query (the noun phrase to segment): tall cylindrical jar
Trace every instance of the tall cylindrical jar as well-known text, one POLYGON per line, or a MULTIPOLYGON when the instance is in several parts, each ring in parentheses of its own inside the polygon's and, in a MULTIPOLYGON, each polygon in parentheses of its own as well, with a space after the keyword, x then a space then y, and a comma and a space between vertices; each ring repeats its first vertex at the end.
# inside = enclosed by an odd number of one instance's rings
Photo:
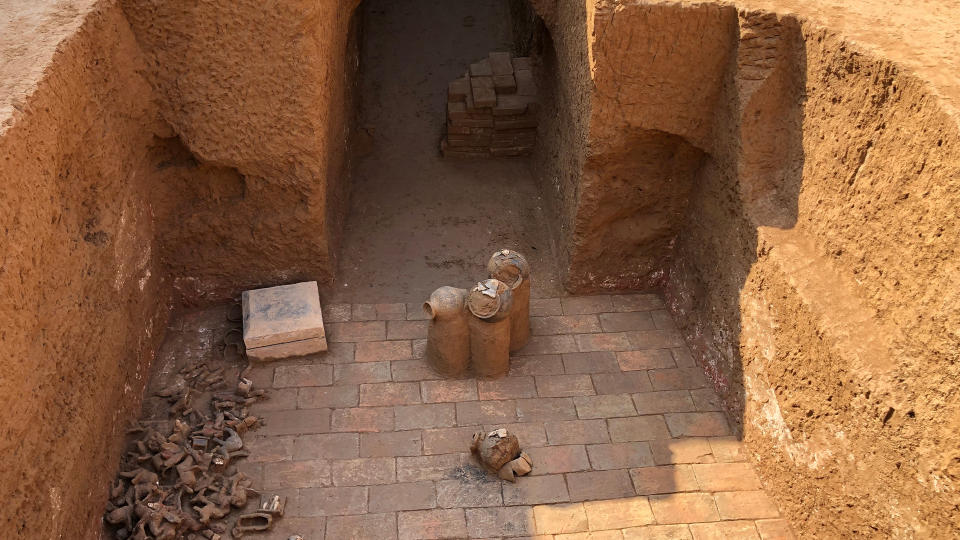
POLYGON ((466 310, 467 290, 458 288, 445 286, 434 291, 423 305, 424 312, 429 316, 427 344, 425 355, 428 363, 440 374, 452 377, 462 376, 469 368, 470 346, 470 331, 468 321, 471 317, 466 310))
POLYGON ((506 375, 509 370, 510 336, 510 311, 512 303, 512 295, 509 287, 495 279, 489 279, 479 283, 470 292, 467 299, 467 308, 471 314, 469 318, 471 363, 474 373, 481 377, 498 377, 506 375))
POLYGON ((523 347, 528 342, 530 335, 530 294, 531 284, 529 263, 520 253, 508 249, 504 249, 492 254, 487 267, 490 277, 501 281, 511 289, 512 297, 512 306, 510 316, 511 325, 510 350, 515 351, 523 347))

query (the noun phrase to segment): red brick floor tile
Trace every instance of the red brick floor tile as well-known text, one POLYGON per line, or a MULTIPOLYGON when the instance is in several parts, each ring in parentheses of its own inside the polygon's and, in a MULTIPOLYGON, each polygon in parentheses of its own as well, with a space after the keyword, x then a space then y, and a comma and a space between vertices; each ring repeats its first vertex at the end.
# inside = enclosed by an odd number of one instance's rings
POLYGON ((587 445, 588 456, 593 469, 600 470, 607 470, 637 467, 648 467, 654 465, 653 458, 648 443, 644 442, 628 442, 626 443, 596 444, 587 445))
POLYGON ((511 365, 509 373, 509 377, 514 377, 528 375, 556 375, 564 373, 561 354, 546 354, 544 355, 522 356, 511 357, 510 361, 511 365))
POLYGON ((755 524, 762 540, 794 540, 795 536, 792 531, 788 521, 784 519, 770 519, 768 520, 757 520, 755 524))
POLYGON ((385 485, 377 485, 369 487, 369 497, 368 506, 370 512, 387 512, 411 510, 422 510, 435 508, 437 504, 437 496, 434 482, 427 481, 400 483, 385 485))
POLYGON ((677 525, 652 525, 643 527, 627 528, 622 530, 624 540, 692 540, 692 534, 686 524, 679 524, 677 525))
POLYGON ((722 410, 720 398, 712 388, 703 388, 690 391, 692 397, 698 411, 720 411, 722 410))
POLYGON ((396 430, 421 429, 447 427, 453 427, 456 423, 456 410, 453 404, 426 404, 422 405, 415 405, 395 407, 396 430))
POLYGON ((561 540, 622 540, 622 533, 618 530, 606 530, 602 531, 594 531, 575 533, 562 534, 536 537, 538 539, 561 540))
POLYGON ((579 374, 581 375, 547 375, 535 377, 537 390, 540 397, 566 397, 590 395, 594 394, 592 380, 589 375, 579 374))
POLYGON ((564 297, 560 299, 563 312, 565 315, 588 314, 594 314, 612 311, 613 305, 611 300, 611 296, 603 295, 595 295, 597 296, 564 297))
POLYGON ((447 379, 446 380, 426 381, 420 382, 424 403, 456 402, 461 401, 470 401, 478 399, 477 381, 473 379, 463 379, 459 380, 447 379))
POLYGON ((469 453, 454 453, 415 457, 397 457, 397 482, 413 482, 431 480, 441 480, 450 478, 457 474, 459 469, 472 463, 469 453))
POLYGON ((407 431, 374 433, 360 433, 360 457, 381 457, 414 456, 420 455, 422 446, 420 430, 407 431))
POLYGON ((646 371, 633 371, 631 372, 623 372, 604 374, 595 374, 591 376, 596 393, 600 395, 645 392, 649 392, 653 389, 649 381, 646 371))
POLYGON ((631 469, 630 473, 637 493, 641 495, 650 495, 697 491, 699 487, 691 465, 663 465, 665 466, 644 467, 631 469))
POLYGON ((588 523, 583 503, 573 503, 534 506, 534 517, 536 524, 536 533, 541 534, 557 534, 583 532, 588 531, 588 523))
POLYGON ((714 496, 721 518, 725 520, 746 519, 760 519, 777 518, 780 514, 776 502, 763 491, 736 491, 734 492, 716 492, 714 496))
POLYGON ((650 312, 651 318, 652 318, 656 329, 677 331, 677 326, 670 313, 666 310, 657 310, 650 312))
POLYGON ((390 362, 390 367, 394 381, 403 382, 417 382, 427 380, 433 380, 442 378, 439 374, 432 370, 423 358, 418 355, 414 355, 419 357, 414 360, 396 361, 390 362))
POLYGON ((334 381, 339 385, 386 382, 391 380, 391 369, 390 362, 370 362, 363 363, 338 364, 334 366, 334 381))
POLYGON ((599 321, 596 315, 566 315, 562 316, 532 317, 530 323, 531 335, 552 335, 586 333, 597 333, 602 331, 599 321))
POLYGON ((669 349, 651 349, 649 350, 623 351, 617 353, 617 360, 622 371, 634 371, 656 369, 662 369, 677 368, 672 354, 669 349))
POLYGON ((263 471, 264 478, 263 483, 264 488, 271 490, 289 488, 324 487, 331 485, 331 471, 329 461, 324 459, 296 461, 285 461, 265 464, 263 471))
POLYGON ((580 374, 611 373, 620 374, 621 370, 616 357, 616 353, 608 351, 594 351, 596 352, 574 353, 562 354, 565 373, 570 374, 580 374))
POLYGON ((293 454, 294 436, 288 436, 286 437, 275 437, 247 438, 244 442, 245 449, 249 450, 250 454, 246 461, 255 462, 274 462, 292 459, 293 454))
POLYGON ((275 367, 273 386, 275 388, 312 386, 325 386, 333 383, 333 366, 326 364, 316 364, 312 365, 284 365, 275 367))
POLYGON ((327 338, 329 342, 354 342, 381 341, 385 339, 386 335, 386 324, 382 321, 366 321, 364 322, 353 322, 333 323, 325 325, 326 327, 327 338))
POLYGON ((355 362, 374 362, 408 360, 413 358, 412 351, 412 345, 410 340, 401 340, 397 341, 377 341, 361 342, 356 344, 355 362))
POLYGON ((571 501, 585 501, 590 500, 613 499, 633 496, 636 494, 628 470, 608 470, 602 471, 577 472, 565 474, 571 501))
POLYGON ((516 402, 512 400, 506 400, 504 401, 483 401, 461 402, 456 403, 456 423, 461 426, 466 425, 488 424, 493 423, 510 423, 515 422, 517 417, 516 410, 516 402))
POLYGON ((749 463, 714 463, 712 464, 694 464, 693 468, 701 488, 706 491, 730 491, 757 490, 762 489, 759 477, 749 463))
POLYGON ((380 408, 366 407, 338 409, 333 411, 332 422, 332 431, 339 432, 369 432, 392 431, 394 427, 394 409, 389 407, 380 408))
POLYGON ((516 401, 516 410, 518 419, 522 422, 555 421, 577 419, 576 410, 572 398, 537 398, 533 399, 522 399, 516 401))
POLYGON ((677 368, 693 367, 697 366, 688 348, 684 346, 682 347, 677 347, 671 348, 671 352, 674 358, 677 368))
POLYGON ((735 437, 732 436, 728 437, 713 437, 709 439, 710 448, 717 462, 739 462, 746 461, 746 457, 743 447, 743 443, 735 437))
POLYGON ((258 436, 295 435, 299 434, 322 433, 330 431, 331 423, 331 413, 329 409, 310 409, 306 410, 280 411, 266 413, 263 417, 267 424, 256 431, 258 436))
POLYGON ((760 539, 753 521, 725 521, 714 523, 691 523, 689 526, 695 540, 729 540, 734 539, 739 540, 760 539))
POLYGON ((423 455, 430 455, 464 452, 469 450, 474 432, 485 430, 482 426, 466 426, 463 427, 427 429, 422 432, 423 455))
POLYGON ((322 316, 324 323, 345 322, 350 321, 351 313, 351 304, 327 304, 322 307, 322 316))
POLYGON ((685 345, 682 338, 678 332, 670 330, 641 330, 639 331, 633 331, 628 333, 629 338, 632 348, 639 350, 681 347, 685 345))
POLYGON ((379 407, 416 404, 421 402, 420 385, 415 382, 386 382, 382 383, 366 383, 360 385, 360 391, 359 403, 361 407, 373 406, 379 407))
POLYGON ((562 315, 562 310, 561 303, 559 298, 551 298, 547 299, 530 299, 530 315, 536 317, 562 315))
POLYGON ((407 303, 406 308, 406 320, 410 321, 421 320, 428 320, 429 317, 423 307, 423 302, 416 302, 414 303, 407 303))
POLYGON ((359 458, 347 460, 334 460, 331 465, 333 483, 337 486, 366 486, 392 483, 397 481, 395 458, 359 458))
POLYGON ((710 385, 701 369, 697 367, 691 368, 657 369, 648 372, 654 390, 664 390, 697 389, 710 387, 710 385))
POLYGON ((654 523, 654 517, 648 499, 644 497, 631 497, 620 499, 591 501, 583 503, 586 512, 589 527, 591 531, 644 526, 654 523))
POLYGON ((577 344, 572 335, 549 335, 547 336, 532 336, 524 347, 514 353, 517 356, 546 355, 551 355, 575 352, 578 352, 577 344))
POLYGON ((667 464, 714 463, 715 459, 707 439, 699 438, 681 438, 649 441, 656 464, 667 464))
POLYGON ((612 418, 608 420, 608 428, 612 442, 623 442, 646 441, 658 439, 669 439, 670 435, 663 417, 658 415, 645 416, 622 418, 612 418))
POLYGON ((604 418, 610 418, 632 416, 636 416, 636 411, 633 404, 633 401, 629 394, 612 394, 607 395, 575 397, 574 402, 579 418, 583 419, 604 418))
MULTIPOLYGON (((276 522, 271 532, 281 538, 288 538, 292 535, 297 534, 303 535, 306 538, 323 538, 325 525, 327 518, 321 516, 309 517, 297 517, 289 515, 276 522)), ((287 503, 289 506, 289 498, 287 503)))
POLYGON ((297 407, 303 409, 328 408, 341 408, 356 407, 359 402, 359 389, 357 385, 336 385, 338 386, 304 388, 300 389, 297 399, 297 407))
POLYGON ((664 303, 656 294, 628 294, 626 295, 611 295, 612 311, 616 312, 639 311, 650 311, 664 308, 664 303))
MULTIPOLYGON (((249 409, 251 414, 260 415, 266 412, 284 410, 293 410, 297 408, 298 395, 301 388, 295 387, 290 387, 271 390, 267 399, 259 401, 251 405, 249 409)), ((308 390, 313 390, 330 387, 312 387, 308 390)))
POLYGON ((475 508, 466 510, 467 532, 470 538, 514 537, 534 534, 536 529, 534 521, 533 508, 529 506, 513 506, 509 507, 475 508))
POLYGON ((403 512, 398 515, 399 540, 427 540, 449 538, 465 538, 467 534, 467 527, 463 509, 436 509, 427 510, 403 512))
POLYGON ((590 470, 590 465, 584 445, 567 445, 565 446, 554 446, 531 448, 525 450, 533 461, 533 469, 531 474, 537 476, 590 470))
POLYGON ((599 315, 600 323, 604 332, 619 332, 649 330, 655 329, 654 322, 649 312, 619 312, 617 313, 603 313, 599 315))
POLYGON ((406 304, 402 303, 377 303, 375 306, 377 320, 405 320, 406 316, 406 304))
POLYGON ((554 445, 605 443, 610 441, 605 420, 600 419, 592 420, 574 420, 554 422, 548 422, 544 424, 549 444, 554 445))
POLYGON ((319 488, 301 489, 299 494, 300 504, 300 515, 305 516, 330 516, 339 515, 362 514, 367 511, 367 487, 334 487, 332 488, 319 488))
POLYGON ((488 424, 483 427, 488 432, 503 428, 518 437, 522 449, 537 447, 547 446, 548 442, 544 426, 544 424, 539 422, 520 422, 522 423, 500 424, 488 424))
POLYGON ((303 435, 295 438, 293 449, 293 458, 298 460, 307 459, 349 459, 359 457, 358 433, 329 433, 326 434, 303 435))
POLYGON ((492 380, 481 380, 477 381, 479 393, 479 399, 484 400, 504 400, 526 398, 533 398, 537 397, 536 387, 533 376, 510 376, 504 378, 492 380))
POLYGON ((462 475, 459 479, 441 480, 436 482, 438 506, 444 508, 463 508, 497 506, 503 504, 501 496, 501 482, 492 475, 487 475, 479 479, 469 475, 462 475))
POLYGON ((672 390, 668 391, 642 392, 633 394, 633 398, 634 404, 639 414, 659 414, 669 412, 691 412, 696 410, 691 396, 688 390, 672 390))
POLYGON ((404 321, 392 320, 387 323, 387 340, 402 340, 427 339, 429 321, 425 320, 408 320, 404 321))
POLYGON ((574 336, 580 352, 604 351, 623 351, 631 349, 631 344, 626 333, 603 333, 601 334, 579 334, 574 336))
POLYGON ((658 523, 663 524, 674 524, 719 521, 719 515, 713 497, 706 493, 677 493, 665 495, 653 495, 649 497, 652 510, 658 523))
POLYGON ((351 316, 351 320, 356 321, 376 321, 377 317, 376 306, 373 304, 354 304, 352 307, 351 316))
POLYGON ((323 362, 329 364, 350 363, 354 362, 355 352, 355 343, 349 342, 339 342, 337 343, 328 343, 328 350, 320 356, 323 362))
POLYGON ((668 413, 664 415, 673 437, 690 437, 723 436, 728 435, 730 431, 725 415, 720 412, 700 412, 696 413, 668 413))
POLYGON ((530 476, 518 479, 517 483, 503 483, 503 504, 508 506, 519 505, 530 505, 566 502, 570 501, 565 479, 562 473, 542 476, 530 476))
MULTIPOLYGON (((392 513, 384 514, 367 514, 361 515, 328 517, 326 528, 326 537, 332 540, 368 540, 372 539, 381 540, 397 540, 397 529, 396 514, 392 513)), ((313 536, 303 536, 312 540, 313 536)), ((317 536, 316 540, 320 540, 323 536, 317 536)), ((289 518, 284 517, 283 521, 289 518)))

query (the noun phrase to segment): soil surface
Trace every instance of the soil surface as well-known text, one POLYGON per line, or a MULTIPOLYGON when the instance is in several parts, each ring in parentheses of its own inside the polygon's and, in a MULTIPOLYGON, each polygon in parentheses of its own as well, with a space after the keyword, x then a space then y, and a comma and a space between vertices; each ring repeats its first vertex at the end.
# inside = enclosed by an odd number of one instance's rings
POLYGON ((460 76, 470 64, 496 50, 509 51, 512 41, 507 1, 445 2, 442 10, 432 1, 394 2, 371 0, 361 6, 364 30, 361 47, 362 107, 361 151, 366 151, 357 168, 336 281, 325 300, 361 302, 404 302, 426 297, 440 285, 467 287, 486 277, 486 262, 495 250, 508 247, 526 255, 533 269, 533 296, 555 295, 560 291, 549 220, 527 158, 470 160, 441 159, 438 147, 444 123, 447 82, 460 76))

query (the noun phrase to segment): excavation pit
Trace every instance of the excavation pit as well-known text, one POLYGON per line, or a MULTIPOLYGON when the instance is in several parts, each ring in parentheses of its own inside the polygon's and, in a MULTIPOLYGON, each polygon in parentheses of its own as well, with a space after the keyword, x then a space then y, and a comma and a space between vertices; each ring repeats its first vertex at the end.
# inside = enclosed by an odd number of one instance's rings
POLYGON ((186 365, 205 364, 235 379, 246 366, 235 354, 228 306, 243 290, 318 281, 329 351, 253 369, 254 385, 273 394, 256 407, 268 423, 249 434, 253 456, 239 462, 263 487, 287 492, 292 504, 271 534, 310 538, 472 536, 597 534, 756 537, 825 536, 953 537, 958 531, 957 338, 958 153, 955 9, 945 0, 926 5, 746 0, 715 2, 384 1, 293 1, 268 9, 254 2, 45 1, 0 7, 0 225, 4 235, 0 274, 3 419, 0 423, 4 533, 17 538, 96 538, 132 421, 165 422, 172 404, 155 396, 186 365), (440 283, 469 289, 482 278, 489 254, 504 247, 525 254, 532 269, 531 338, 504 379, 439 378, 423 362, 423 303, 440 283), (531 155, 462 161, 441 156, 449 84, 491 51, 529 58, 539 97, 531 155), (459 435, 503 424, 529 445, 536 469, 513 486, 459 480, 455 473, 471 467, 459 435))

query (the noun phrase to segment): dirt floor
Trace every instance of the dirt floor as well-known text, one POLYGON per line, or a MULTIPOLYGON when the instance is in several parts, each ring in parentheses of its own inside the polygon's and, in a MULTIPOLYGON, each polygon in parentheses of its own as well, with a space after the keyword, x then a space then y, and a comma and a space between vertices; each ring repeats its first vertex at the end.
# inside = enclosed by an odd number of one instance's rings
POLYGON ((491 252, 506 247, 523 253, 537 270, 533 283, 533 296, 557 295, 561 290, 551 228, 527 158, 473 160, 441 159, 438 147, 445 119, 446 84, 461 75, 469 65, 495 50, 510 51, 512 40, 507 1, 446 2, 441 10, 432 1, 395 2, 368 0, 362 4, 363 28, 361 61, 363 157, 357 166, 337 281, 327 297, 335 302, 403 302, 424 298, 440 285, 465 286, 486 277, 483 270, 491 252))

